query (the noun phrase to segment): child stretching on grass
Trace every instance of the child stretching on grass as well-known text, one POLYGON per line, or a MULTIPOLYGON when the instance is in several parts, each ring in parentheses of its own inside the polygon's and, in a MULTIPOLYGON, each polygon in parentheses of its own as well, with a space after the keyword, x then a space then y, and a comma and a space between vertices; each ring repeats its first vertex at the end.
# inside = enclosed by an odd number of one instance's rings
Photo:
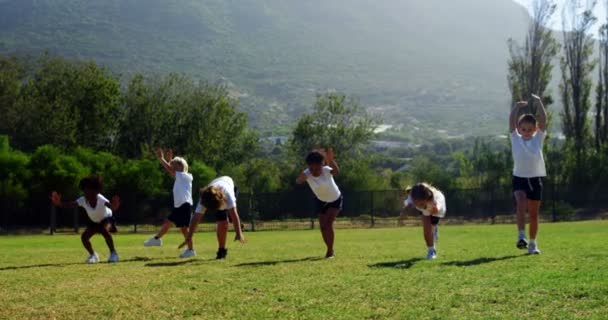
POLYGON ((422 219, 424 238, 427 245, 427 254, 426 259, 431 260, 437 258, 436 244, 438 240, 438 225, 441 218, 445 217, 447 209, 446 204, 445 197, 443 193, 429 184, 425 183, 418 183, 412 187, 409 195, 405 202, 405 211, 417 210, 422 215, 422 219))
POLYGON ((216 233, 218 244, 218 250, 216 254, 216 259, 225 259, 227 255, 226 240, 228 231, 229 219, 232 223, 236 233, 235 241, 239 241, 245 244, 245 238, 242 230, 236 202, 237 188, 234 183, 233 179, 227 176, 223 176, 213 180, 210 184, 200 190, 200 201, 197 206, 194 216, 190 223, 189 232, 186 240, 192 242, 192 237, 200 221, 206 212, 210 211, 214 213, 216 222, 216 233))
POLYGON ((543 155, 543 146, 546 135, 546 112, 540 97, 532 95, 539 105, 538 120, 533 114, 525 114, 517 118, 521 109, 529 104, 525 101, 517 102, 512 109, 509 120, 510 136, 514 166, 512 182, 514 195, 516 203, 518 235, 517 248, 522 249, 527 248, 529 254, 540 254, 536 240, 538 230, 539 218, 543 187, 543 179, 546 175, 545 161, 543 155), (527 210, 530 224, 529 233, 530 243, 525 238, 525 214, 527 210))
POLYGON ((197 255, 193 249, 192 242, 187 240, 188 228, 190 222, 193 202, 192 197, 192 188, 193 176, 188 171, 188 165, 185 159, 180 157, 173 158, 173 152, 170 148, 166 154, 166 158, 171 160, 168 163, 162 149, 158 149, 157 154, 160 162, 169 175, 175 179, 173 187, 173 197, 174 207, 171 213, 165 220, 159 232, 153 237, 144 242, 144 246, 161 246, 162 242, 161 238, 167 233, 172 223, 181 230, 188 248, 180 255, 180 258, 187 258, 197 255))
POLYGON ((119 196, 114 196, 111 202, 106 199, 101 193, 103 186, 101 177, 97 176, 91 176, 81 180, 79 184, 80 189, 83 191, 84 195, 75 201, 65 202, 61 202, 61 195, 54 191, 51 193, 51 200, 54 206, 65 208, 75 208, 79 206, 85 209, 90 220, 89 224, 81 236, 81 240, 89 255, 85 262, 90 264, 99 262, 99 256, 93 249, 90 240, 91 237, 97 233, 101 233, 105 240, 110 252, 109 263, 114 263, 119 261, 110 232, 116 232, 115 222, 111 213, 117 210, 120 204, 119 196))
POLYGON ((317 199, 316 204, 322 236, 327 248, 325 258, 334 258, 334 232, 333 225, 336 218, 343 206, 343 197, 333 177, 339 174, 339 168, 334 158, 333 150, 330 147, 325 154, 323 150, 310 152, 306 158, 308 168, 304 170, 296 180, 296 183, 301 184, 307 182, 317 199))

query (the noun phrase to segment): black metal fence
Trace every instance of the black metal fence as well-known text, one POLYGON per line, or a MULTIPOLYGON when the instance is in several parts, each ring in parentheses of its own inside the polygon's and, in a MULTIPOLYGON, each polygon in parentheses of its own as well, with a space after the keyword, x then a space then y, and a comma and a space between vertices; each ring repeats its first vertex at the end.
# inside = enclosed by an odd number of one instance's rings
MULTIPOLYGON (((251 231, 289 229, 309 229, 318 227, 314 205, 314 197, 309 188, 303 187, 284 192, 256 194, 240 194, 238 198, 238 209, 245 229, 251 231)), ((340 228, 383 227, 420 223, 419 217, 400 217, 405 196, 404 192, 397 190, 381 190, 379 191, 360 191, 344 192, 344 207, 335 225, 340 228)), ((482 189, 458 189, 445 191, 448 211, 443 223, 506 223, 514 221, 514 201, 510 188, 496 188, 482 189)), ((545 185, 541 217, 546 221, 582 220, 608 217, 608 189, 597 186, 563 186, 545 185)), ((88 219, 82 209, 55 209, 47 201, 37 208, 3 203, 3 208, 10 208, 0 213, 0 232, 15 232, 26 230, 78 231, 80 225, 85 225, 88 219)), ((151 232, 157 229, 171 209, 171 198, 169 193, 152 198, 133 195, 121 199, 121 208, 115 215, 121 231, 142 232, 151 232)), ((201 230, 211 230, 215 227, 210 214, 201 226, 201 230)))

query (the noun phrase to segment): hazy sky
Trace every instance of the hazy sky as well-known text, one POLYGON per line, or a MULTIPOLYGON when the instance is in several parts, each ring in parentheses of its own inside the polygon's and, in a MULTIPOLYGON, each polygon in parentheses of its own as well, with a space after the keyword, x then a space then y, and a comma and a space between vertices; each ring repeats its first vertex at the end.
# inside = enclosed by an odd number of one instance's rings
MULTIPOLYGON (((594 35, 597 35, 597 30, 601 24, 605 23, 606 19, 606 0, 597 0, 594 12, 596 17, 598 20, 592 31, 594 35)), ((558 0, 554 1, 558 4, 558 8, 552 20, 553 20, 551 26, 552 28, 560 30, 562 29, 562 21, 561 17, 564 3, 568 2, 565 0, 558 0)), ((529 8, 534 1, 535 0, 512 0, 523 5, 524 6, 529 8)), ((587 1, 592 2, 591 0, 578 0, 584 6, 587 1)))

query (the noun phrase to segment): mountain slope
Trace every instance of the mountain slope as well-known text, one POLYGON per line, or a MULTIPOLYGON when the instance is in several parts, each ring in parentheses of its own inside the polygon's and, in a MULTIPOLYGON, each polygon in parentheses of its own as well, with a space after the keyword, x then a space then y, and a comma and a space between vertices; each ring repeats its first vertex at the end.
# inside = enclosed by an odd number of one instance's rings
MULTIPOLYGON (((265 129, 287 123, 311 105, 315 92, 334 89, 359 97, 364 104, 372 106, 393 123, 407 122, 409 116, 463 133, 471 133, 470 127, 461 121, 483 114, 489 124, 503 116, 508 97, 506 82, 507 38, 523 36, 528 19, 525 10, 509 0, 377 0, 318 0, 296 1, 272 0, 207 0, 203 1, 129 0, 0 0, 0 52, 36 53, 46 50, 70 57, 95 60, 127 76, 135 72, 151 73, 184 72, 203 79, 226 81, 242 94, 243 107, 250 112, 254 125, 265 129)), ((492 131, 490 126, 480 131, 492 131)))

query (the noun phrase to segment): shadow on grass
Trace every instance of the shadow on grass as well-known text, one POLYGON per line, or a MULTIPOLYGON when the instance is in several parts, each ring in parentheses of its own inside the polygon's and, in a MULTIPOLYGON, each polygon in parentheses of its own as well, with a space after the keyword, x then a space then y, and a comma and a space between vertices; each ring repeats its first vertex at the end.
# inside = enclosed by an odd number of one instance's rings
MULTIPOLYGON (((37 268, 54 267, 64 267, 76 265, 82 265, 87 263, 81 262, 74 262, 70 263, 58 263, 40 264, 32 265, 14 266, 0 267, 0 271, 16 270, 27 269, 37 268)), ((158 260, 171 259, 169 258, 160 258, 138 257, 133 258, 124 260, 120 260, 119 263, 136 262, 147 261, 158 260)), ((108 262, 104 261, 99 263, 105 264, 109 264, 108 262)))
POLYGON ((318 257, 305 257, 307 258, 295 259, 282 260, 270 261, 265 261, 255 262, 243 263, 235 265, 235 267, 247 267, 264 266, 268 266, 286 263, 293 263, 309 261, 316 261, 325 260, 324 258, 318 257))
POLYGON ((512 255, 500 257, 483 257, 475 259, 462 261, 454 261, 446 262, 442 263, 442 265, 449 266, 474 266, 489 263, 517 258, 522 257, 528 256, 528 254, 523 254, 521 255, 512 255))
POLYGON ((148 263, 144 265, 147 267, 172 267, 189 264, 195 264, 208 262, 217 260, 215 259, 187 259, 189 260, 184 260, 168 262, 148 263))
POLYGON ((415 263, 425 259, 418 257, 416 258, 412 258, 407 260, 403 260, 390 262, 383 262, 367 265, 371 268, 389 268, 404 269, 408 269, 412 267, 415 263))

